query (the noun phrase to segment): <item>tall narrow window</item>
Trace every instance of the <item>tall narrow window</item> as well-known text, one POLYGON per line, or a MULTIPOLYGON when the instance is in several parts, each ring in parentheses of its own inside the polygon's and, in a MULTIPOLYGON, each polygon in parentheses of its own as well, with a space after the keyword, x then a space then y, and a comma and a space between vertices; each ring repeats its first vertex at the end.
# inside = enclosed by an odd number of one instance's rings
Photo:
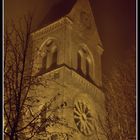
POLYGON ((52 55, 52 62, 51 66, 53 67, 57 65, 57 50, 55 50, 52 55))
POLYGON ((86 59, 86 77, 89 78, 90 78, 90 63, 88 59, 86 59))
POLYGON ((82 72, 81 67, 81 56, 79 52, 78 53, 78 57, 77 55, 78 58, 77 69, 80 74, 82 72))
POLYGON ((43 57, 42 62, 42 66, 41 71, 46 71, 46 67, 47 59, 47 54, 43 57))
POLYGON ((45 73, 47 69, 46 70, 47 58, 47 52, 42 59, 42 61, 41 66, 39 70, 36 74, 36 76, 40 75, 45 73))
POLYGON ((51 70, 57 67, 58 55, 58 50, 56 45, 55 44, 54 42, 51 47, 50 45, 48 56, 48 65, 47 70, 51 70))
POLYGON ((89 51, 85 46, 84 48, 82 48, 78 51, 77 56, 77 72, 82 76, 85 78, 89 79, 88 80, 92 79, 93 67, 93 62, 94 64, 91 53, 89 51))

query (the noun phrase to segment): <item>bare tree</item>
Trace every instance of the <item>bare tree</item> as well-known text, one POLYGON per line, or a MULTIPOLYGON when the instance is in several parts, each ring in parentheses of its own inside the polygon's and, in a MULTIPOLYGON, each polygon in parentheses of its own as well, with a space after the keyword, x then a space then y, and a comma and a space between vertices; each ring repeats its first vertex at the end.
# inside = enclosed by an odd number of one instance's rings
POLYGON ((104 134, 108 140, 123 140, 136 139, 136 89, 136 82, 135 84, 136 79, 135 70, 136 70, 135 59, 135 48, 131 48, 126 52, 126 56, 124 56, 125 59, 121 62, 117 62, 115 59, 114 65, 115 63, 114 68, 110 70, 110 76, 108 76, 104 75, 104 90, 106 101, 105 100, 106 110, 106 121, 104 124, 99 117, 100 126, 103 130, 104 134))
MULTIPOLYGON (((30 37, 31 32, 32 28, 32 20, 33 20, 32 16, 25 16, 21 23, 20 21, 19 26, 15 25, 13 21, 12 22, 9 30, 9 26, 5 26, 4 47, 4 135, 6 139, 14 140, 23 139, 27 140, 28 139, 32 139, 39 134, 44 136, 43 131, 47 135, 55 136, 57 133, 51 135, 47 128, 50 125, 59 124, 64 126, 70 129, 72 133, 76 130, 68 125, 64 118, 60 118, 53 114, 56 110, 61 109, 67 107, 66 102, 63 102, 55 108, 51 108, 52 104, 60 97, 60 93, 48 100, 44 106, 39 112, 33 113, 32 106, 34 100, 38 100, 34 97, 32 98, 28 96, 30 91, 34 90, 33 86, 46 86, 48 82, 42 82, 42 79, 38 76, 32 76, 33 66, 34 61, 31 54, 32 48, 32 43, 30 37), (46 113, 48 113, 51 112, 46 119, 46 113)), ((62 136, 67 138, 72 136, 72 134, 65 133, 63 134, 60 133, 58 134, 62 136)))

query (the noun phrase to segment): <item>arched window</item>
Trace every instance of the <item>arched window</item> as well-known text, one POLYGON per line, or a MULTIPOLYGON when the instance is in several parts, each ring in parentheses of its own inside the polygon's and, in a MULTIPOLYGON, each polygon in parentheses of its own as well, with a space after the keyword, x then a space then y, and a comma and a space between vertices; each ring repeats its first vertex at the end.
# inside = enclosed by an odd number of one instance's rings
POLYGON ((47 51, 45 50, 46 51, 42 57, 42 60, 40 65, 41 65, 39 68, 39 70, 36 74, 36 76, 38 76, 45 73, 47 70, 46 66, 48 57, 47 51))
POLYGON ((58 53, 57 43, 55 39, 48 39, 41 47, 39 51, 41 55, 39 56, 42 58, 38 58, 42 61, 39 63, 38 63, 40 67, 39 66, 39 70, 36 75, 40 75, 45 73, 46 72, 56 68, 57 67, 58 53))
POLYGON ((78 51, 77 56, 77 72, 86 78, 91 79, 92 79, 91 76, 92 78, 93 70, 93 63, 94 63, 92 59, 91 53, 89 51, 86 47, 83 47, 78 51))
POLYGON ((90 76, 90 64, 88 58, 86 58, 86 75, 88 79, 90 76))
POLYGON ((52 63, 52 65, 56 66, 57 64, 57 48, 54 53, 53 51, 52 63))
POLYGON ((45 72, 46 70, 47 57, 47 54, 43 57, 42 62, 42 67, 40 71, 41 71, 41 73, 45 72))
POLYGON ((77 65, 77 69, 80 74, 82 72, 81 65, 82 61, 81 58, 82 60, 81 55, 79 51, 77 55, 78 59, 77 62, 78 60, 77 65))
POLYGON ((51 48, 49 49, 51 49, 50 52, 51 59, 50 62, 51 60, 50 64, 50 68, 52 68, 52 69, 56 67, 57 65, 57 55, 58 51, 57 53, 57 47, 55 46, 51 48))

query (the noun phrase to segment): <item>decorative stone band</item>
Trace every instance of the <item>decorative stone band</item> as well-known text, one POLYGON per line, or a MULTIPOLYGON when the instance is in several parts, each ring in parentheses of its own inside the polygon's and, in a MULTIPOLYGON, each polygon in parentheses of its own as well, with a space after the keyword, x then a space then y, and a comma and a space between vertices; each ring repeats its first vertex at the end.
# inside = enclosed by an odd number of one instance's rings
POLYGON ((86 90, 91 92, 92 93, 102 93, 102 91, 93 84, 91 83, 87 80, 78 74, 74 71, 72 69, 72 81, 76 81, 80 84, 81 84, 82 87, 86 90))
POLYGON ((75 84, 73 83, 77 84, 76 83, 80 85, 80 87, 84 89, 85 90, 90 91, 92 93, 97 93, 101 94, 103 93, 100 88, 99 88, 95 85, 84 78, 72 69, 65 66, 62 66, 58 68, 43 75, 46 77, 46 76, 50 78, 52 78, 56 80, 58 80, 59 78, 60 82, 63 78, 62 77, 62 72, 64 77, 65 76, 67 75, 69 77, 64 79, 67 80, 64 82, 70 81, 74 81, 71 83, 75 84))
POLYGON ((63 73, 64 68, 62 67, 55 69, 42 75, 39 75, 43 78, 56 80, 60 80, 61 77, 60 76, 61 73, 63 73))
POLYGON ((31 36, 31 37, 36 38, 38 36, 40 36, 40 34, 45 34, 52 31, 61 26, 68 24, 72 24, 73 22, 68 18, 70 17, 65 17, 67 16, 63 17, 49 25, 45 27, 44 27, 37 31, 32 33, 31 36))

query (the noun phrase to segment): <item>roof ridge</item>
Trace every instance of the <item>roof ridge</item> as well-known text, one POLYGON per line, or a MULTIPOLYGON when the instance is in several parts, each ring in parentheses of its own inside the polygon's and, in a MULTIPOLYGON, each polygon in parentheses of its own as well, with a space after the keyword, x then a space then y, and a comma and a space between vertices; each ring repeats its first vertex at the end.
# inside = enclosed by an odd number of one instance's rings
POLYGON ((74 5, 77 1, 78 0, 69 0, 71 1, 65 0, 61 0, 60 2, 55 4, 49 11, 45 17, 40 23, 36 29, 37 30, 32 31, 34 32, 46 26, 47 26, 52 23, 60 19, 65 16, 70 12, 74 5))

